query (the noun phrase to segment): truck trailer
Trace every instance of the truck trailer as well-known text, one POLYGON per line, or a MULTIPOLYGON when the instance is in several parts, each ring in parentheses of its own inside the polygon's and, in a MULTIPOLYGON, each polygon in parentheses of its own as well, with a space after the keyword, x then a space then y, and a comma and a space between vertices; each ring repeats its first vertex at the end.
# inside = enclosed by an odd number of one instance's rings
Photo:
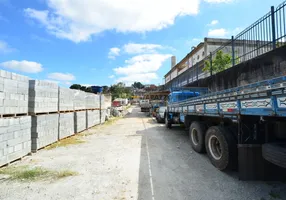
POLYGON ((240 178, 244 180, 255 179, 272 179, 274 176, 285 180, 286 176, 286 76, 280 77, 222 91, 216 92, 209 92, 207 88, 201 88, 197 87, 189 88, 174 88, 170 89, 170 94, 168 98, 168 104, 165 116, 165 126, 170 129, 175 124, 184 124, 188 131, 190 143, 194 151, 201 153, 206 152, 212 164, 219 170, 238 169, 240 178))

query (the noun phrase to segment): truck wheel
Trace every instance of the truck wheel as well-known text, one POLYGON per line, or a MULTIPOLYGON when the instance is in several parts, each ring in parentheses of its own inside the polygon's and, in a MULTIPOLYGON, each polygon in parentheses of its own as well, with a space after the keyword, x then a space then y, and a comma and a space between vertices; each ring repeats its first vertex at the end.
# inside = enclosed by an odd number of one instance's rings
POLYGON ((262 155, 264 159, 270 162, 283 168, 286 168, 286 144, 274 144, 268 143, 263 145, 262 146, 262 155))
POLYGON ((172 127, 172 125, 169 121, 167 117, 167 114, 165 117, 165 124, 166 128, 171 129, 172 127))
POLYGON ((224 127, 216 126, 211 126, 207 131, 205 141, 206 150, 209 158, 211 162, 214 166, 220 170, 225 170, 228 168, 235 168, 237 163, 237 146, 236 141, 231 133, 224 127))
POLYGON ((205 152, 205 135, 207 128, 205 124, 204 123, 195 121, 195 122, 192 123, 189 130, 189 136, 192 147, 196 152, 201 153, 205 152))

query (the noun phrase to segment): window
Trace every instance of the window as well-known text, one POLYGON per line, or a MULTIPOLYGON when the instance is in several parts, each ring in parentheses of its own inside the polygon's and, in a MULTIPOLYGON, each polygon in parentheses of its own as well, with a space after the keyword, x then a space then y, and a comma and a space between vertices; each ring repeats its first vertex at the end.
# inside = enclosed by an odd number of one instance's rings
POLYGON ((205 54, 205 53, 203 50, 202 55, 203 58, 205 54))
POLYGON ((198 54, 197 58, 199 61, 200 56, 198 54))

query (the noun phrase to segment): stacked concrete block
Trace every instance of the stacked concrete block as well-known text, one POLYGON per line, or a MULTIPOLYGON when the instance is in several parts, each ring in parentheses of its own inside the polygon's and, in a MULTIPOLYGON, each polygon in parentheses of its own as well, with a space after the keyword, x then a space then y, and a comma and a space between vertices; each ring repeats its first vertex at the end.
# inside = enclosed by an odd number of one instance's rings
POLYGON ((49 114, 47 115, 42 115, 32 116, 32 131, 31 135, 32 139, 32 151, 34 152, 37 150, 55 142, 58 141, 59 129, 59 114, 49 114))
POLYGON ((0 114, 17 114, 28 113, 28 97, 29 83, 29 79, 28 77, 9 72, 8 71, 0 70, 0 114))
POLYGON ((78 112, 74 112, 74 121, 75 133, 78 133, 82 131, 87 129, 87 112, 85 111, 76 111, 78 112))
POLYGON ((38 80, 30 80, 29 83, 29 113, 34 113, 55 112, 58 111, 58 92, 59 88, 57 84, 53 82, 38 80))
POLYGON ((58 110, 61 111, 67 111, 74 110, 74 90, 66 88, 59 87, 59 106, 58 110))
POLYGON ((74 113, 72 112, 70 113, 60 113, 59 116, 59 139, 62 139, 75 134, 74 119, 74 113))
POLYGON ((86 93, 86 109, 99 109, 100 107, 100 99, 99 95, 98 95, 91 93, 86 93))
POLYGON ((100 124, 100 111, 98 110, 87 110, 87 128, 93 127, 94 126, 100 124))
POLYGON ((9 118, 1 118, 0 121, 0 166, 2 166, 8 163, 18 159, 26 155, 31 152, 31 117, 29 116, 21 116, 23 117, 9 118))
POLYGON ((74 110, 79 110, 86 109, 86 99, 85 101, 86 96, 86 92, 85 92, 78 90, 73 90, 74 92, 74 110))
POLYGON ((104 109, 105 110, 101 110, 101 123, 102 125, 105 121, 106 117, 106 112, 108 112, 104 109))
POLYGON ((103 95, 102 96, 104 103, 101 105, 101 109, 107 109, 111 107, 112 97, 111 95, 105 95, 107 94, 103 95))

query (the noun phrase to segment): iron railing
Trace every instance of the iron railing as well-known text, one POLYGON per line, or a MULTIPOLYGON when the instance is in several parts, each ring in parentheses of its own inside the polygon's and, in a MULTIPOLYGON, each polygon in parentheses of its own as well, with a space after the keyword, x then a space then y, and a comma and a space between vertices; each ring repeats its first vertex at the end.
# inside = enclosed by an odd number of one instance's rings
MULTIPOLYGON (((166 88, 173 87, 181 87, 200 79, 205 78, 216 73, 216 72, 212 70, 212 66, 215 61, 214 59, 219 51, 221 51, 225 54, 228 54, 232 57, 226 68, 232 67, 238 64, 254 58, 261 55, 273 50, 286 44, 286 0, 275 9, 273 5, 270 11, 263 16, 254 23, 245 29, 236 36, 232 36, 230 40, 227 41, 220 47, 206 56, 202 62, 196 64, 169 82, 165 86, 166 88), (202 69, 205 65, 205 61, 210 63, 211 67, 209 72, 203 72, 202 69)), ((225 68, 225 65, 220 67, 225 68)))

